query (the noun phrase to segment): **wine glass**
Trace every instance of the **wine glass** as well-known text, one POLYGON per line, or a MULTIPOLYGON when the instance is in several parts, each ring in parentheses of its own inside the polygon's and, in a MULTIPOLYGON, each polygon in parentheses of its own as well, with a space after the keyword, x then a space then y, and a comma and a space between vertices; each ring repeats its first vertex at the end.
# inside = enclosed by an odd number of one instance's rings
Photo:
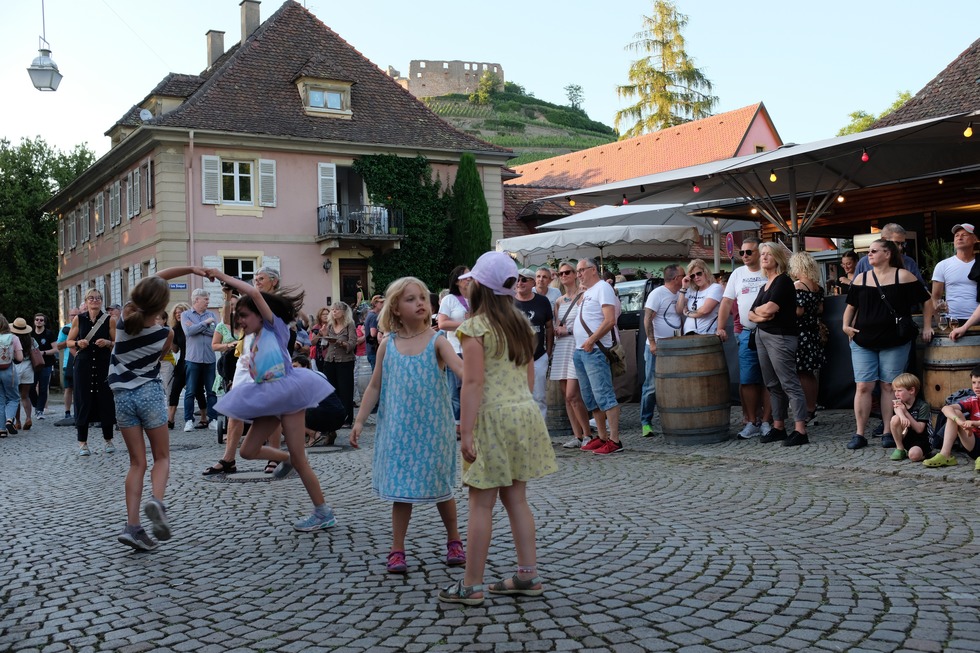
POLYGON ((944 313, 939 313, 937 321, 937 329, 938 333, 943 334, 947 333, 949 329, 949 320, 948 315, 944 313))

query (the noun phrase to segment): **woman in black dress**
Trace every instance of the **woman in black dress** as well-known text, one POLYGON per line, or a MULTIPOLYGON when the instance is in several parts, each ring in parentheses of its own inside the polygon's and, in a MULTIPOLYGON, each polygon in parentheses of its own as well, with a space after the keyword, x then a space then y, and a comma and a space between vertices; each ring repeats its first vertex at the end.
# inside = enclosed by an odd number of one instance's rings
POLYGON ((76 350, 74 376, 74 393, 77 410, 75 422, 80 457, 90 455, 87 441, 89 422, 100 422, 107 454, 114 452, 113 436, 115 420, 115 406, 113 396, 108 384, 108 373, 111 353, 115 339, 116 322, 103 308, 103 298, 101 292, 93 288, 87 291, 84 297, 86 309, 73 319, 67 340, 67 346, 76 350))

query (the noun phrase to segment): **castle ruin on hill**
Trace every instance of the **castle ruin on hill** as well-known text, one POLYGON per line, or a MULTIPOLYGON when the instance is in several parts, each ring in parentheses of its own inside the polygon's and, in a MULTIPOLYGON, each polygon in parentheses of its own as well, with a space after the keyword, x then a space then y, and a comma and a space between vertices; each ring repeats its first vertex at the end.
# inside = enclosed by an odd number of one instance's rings
POLYGON ((503 68, 500 64, 484 62, 429 60, 412 60, 408 77, 401 77, 399 71, 389 66, 386 73, 416 97, 436 97, 449 94, 470 94, 476 91, 481 76, 488 71, 498 78, 501 90, 505 80, 503 68))

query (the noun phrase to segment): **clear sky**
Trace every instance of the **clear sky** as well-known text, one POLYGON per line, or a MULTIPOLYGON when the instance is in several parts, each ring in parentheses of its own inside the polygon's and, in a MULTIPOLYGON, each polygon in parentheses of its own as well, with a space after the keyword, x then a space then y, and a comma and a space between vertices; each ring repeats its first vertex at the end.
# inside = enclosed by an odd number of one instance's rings
MULTIPOLYGON (((804 143, 834 136, 855 109, 878 114, 891 104, 900 90, 916 92, 980 36, 975 24, 976 0, 823 0, 817 3, 792 0, 677 0, 680 11, 688 15, 687 50, 714 85, 718 113, 764 101, 784 142, 804 143)), ((63 151, 85 141, 100 157, 110 146, 104 132, 170 72, 197 74, 206 64, 205 33, 210 29, 224 30, 228 48, 240 38, 239 0, 169 0, 151 3, 128 0, 45 0, 46 36, 64 78, 58 92, 44 94, 32 88, 26 69, 36 55, 41 27, 41 0, 3 0, 3 18, 0 22, 0 136, 17 143, 23 137, 40 136, 63 151)), ((620 104, 614 88, 625 81, 633 54, 624 49, 641 26, 641 15, 652 13, 650 0, 534 0, 523 3, 478 3, 443 0, 363 0, 356 2, 309 0, 304 4, 319 18, 382 69, 390 65, 406 74, 410 59, 458 59, 502 64, 506 78, 549 102, 566 103, 565 85, 582 85, 589 117, 610 125, 620 104)), ((262 0, 261 17, 263 21, 281 6, 279 0, 262 0)))

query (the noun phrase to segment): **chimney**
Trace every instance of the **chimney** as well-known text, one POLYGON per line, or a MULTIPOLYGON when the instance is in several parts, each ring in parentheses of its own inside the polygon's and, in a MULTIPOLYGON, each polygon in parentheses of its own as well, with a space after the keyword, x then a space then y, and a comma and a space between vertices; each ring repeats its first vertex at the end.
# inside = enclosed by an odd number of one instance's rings
POLYGON ((211 68, 215 63, 224 53, 224 45, 223 41, 224 35, 224 31, 210 30, 206 33, 207 45, 207 53, 208 63, 207 68, 211 68))
POLYGON ((240 4, 241 10, 241 25, 242 33, 241 42, 243 45, 248 38, 260 26, 260 14, 259 10, 260 0, 243 0, 240 4))

